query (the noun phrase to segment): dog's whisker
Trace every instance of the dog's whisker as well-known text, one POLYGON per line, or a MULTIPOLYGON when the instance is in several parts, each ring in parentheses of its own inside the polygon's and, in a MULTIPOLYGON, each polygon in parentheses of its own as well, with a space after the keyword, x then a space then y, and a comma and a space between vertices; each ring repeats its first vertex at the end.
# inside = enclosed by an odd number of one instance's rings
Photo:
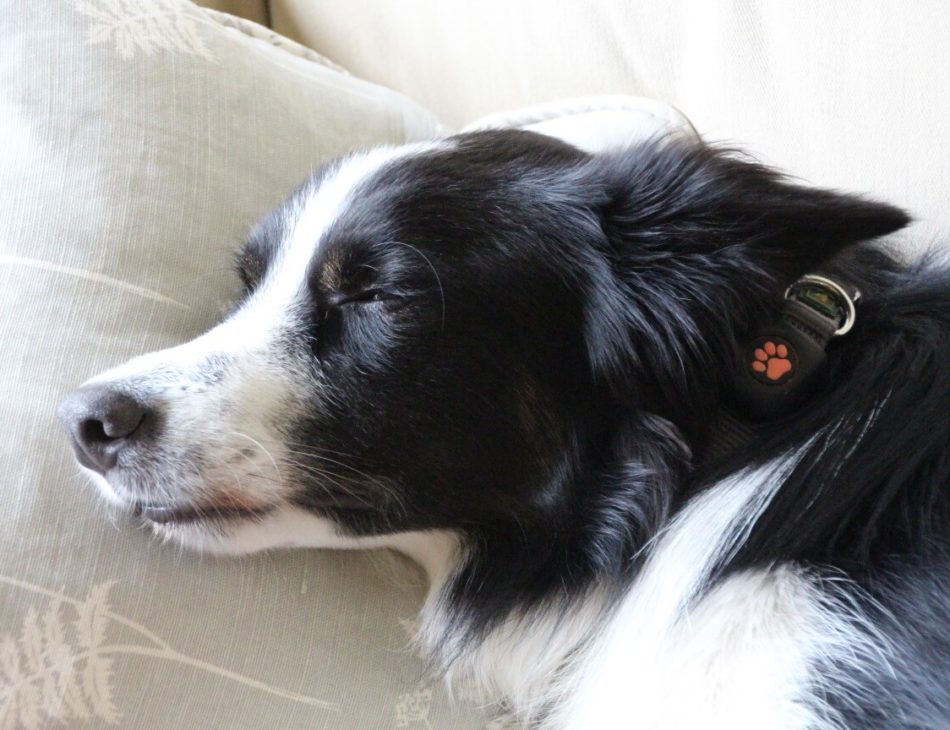
POLYGON ((286 452, 292 454, 310 459, 316 459, 342 468, 352 472, 365 479, 378 487, 394 498, 398 497, 398 494, 391 485, 385 483, 383 480, 342 461, 337 460, 318 452, 308 451, 300 451, 287 448, 286 452))
POLYGON ((237 436, 247 439, 257 446, 269 459, 276 473, 278 482, 282 481, 279 468, 277 462, 269 450, 258 440, 245 433, 237 431, 233 431, 232 433, 237 436))

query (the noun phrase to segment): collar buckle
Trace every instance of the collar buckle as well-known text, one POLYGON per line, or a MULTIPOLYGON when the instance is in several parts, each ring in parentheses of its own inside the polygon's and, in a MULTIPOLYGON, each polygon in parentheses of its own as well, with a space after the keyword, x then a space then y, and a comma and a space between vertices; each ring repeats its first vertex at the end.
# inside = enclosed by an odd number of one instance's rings
POLYGON ((807 274, 795 282, 786 289, 784 297, 786 301, 798 301, 820 314, 838 320, 838 326, 830 336, 842 336, 851 330, 856 320, 856 304, 862 294, 854 287, 850 293, 843 286, 834 280, 821 275, 807 274))

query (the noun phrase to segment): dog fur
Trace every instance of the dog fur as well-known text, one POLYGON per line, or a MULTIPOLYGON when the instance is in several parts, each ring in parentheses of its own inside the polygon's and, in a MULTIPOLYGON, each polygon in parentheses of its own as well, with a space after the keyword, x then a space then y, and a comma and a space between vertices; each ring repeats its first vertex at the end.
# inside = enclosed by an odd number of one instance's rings
POLYGON ((588 154, 551 138, 520 131, 488 131, 427 144, 377 149, 328 164, 255 229, 238 258, 242 297, 222 324, 190 343, 136 359, 82 386, 121 392, 144 406, 143 425, 122 442, 115 467, 92 476, 109 500, 138 513, 166 538, 204 550, 236 554, 283 547, 395 548, 419 561, 432 585, 419 619, 418 645, 448 679, 511 706, 528 726, 543 728, 950 728, 950 277, 938 263, 901 264, 870 241, 904 227, 908 216, 889 205, 797 185, 734 152, 675 136, 608 153, 588 154), (727 401, 735 345, 775 314, 787 285, 819 266, 857 284, 863 293, 855 329, 829 345, 827 369, 803 406, 761 423, 750 443, 714 466, 702 458, 715 436, 715 416, 727 401))

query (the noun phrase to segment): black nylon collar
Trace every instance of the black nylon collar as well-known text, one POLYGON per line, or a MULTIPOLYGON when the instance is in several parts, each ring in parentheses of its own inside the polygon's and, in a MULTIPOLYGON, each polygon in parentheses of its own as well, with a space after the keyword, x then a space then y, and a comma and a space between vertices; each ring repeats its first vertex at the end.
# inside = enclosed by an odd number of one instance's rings
POLYGON ((824 371, 827 345, 833 337, 845 335, 854 324, 860 291, 837 278, 817 273, 804 276, 789 287, 785 294, 785 303, 778 318, 760 329, 756 335, 737 349, 734 361, 732 382, 724 398, 725 404, 715 416, 711 428, 709 442, 700 462, 711 466, 724 462, 751 442, 757 424, 780 418, 802 403, 824 371))

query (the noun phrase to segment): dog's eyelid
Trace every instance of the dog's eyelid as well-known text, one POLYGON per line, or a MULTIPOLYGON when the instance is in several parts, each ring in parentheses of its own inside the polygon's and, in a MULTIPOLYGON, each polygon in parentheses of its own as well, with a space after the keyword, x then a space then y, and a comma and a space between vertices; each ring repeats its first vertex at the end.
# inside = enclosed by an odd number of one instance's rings
POLYGON ((350 294, 339 294, 329 298, 329 304, 336 307, 354 304, 363 304, 381 301, 387 299, 394 298, 381 288, 370 288, 350 294))

